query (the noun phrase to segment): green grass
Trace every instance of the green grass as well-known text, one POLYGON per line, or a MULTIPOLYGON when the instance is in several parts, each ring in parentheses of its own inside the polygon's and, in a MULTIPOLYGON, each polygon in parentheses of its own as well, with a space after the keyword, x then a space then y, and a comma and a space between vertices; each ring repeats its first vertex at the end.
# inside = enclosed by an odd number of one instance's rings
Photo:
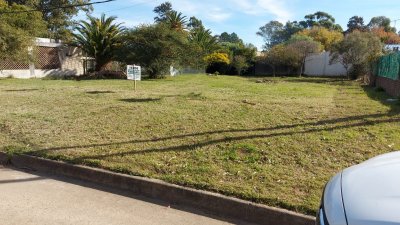
POLYGON ((93 166, 130 174, 155 178, 178 184, 217 192, 253 201, 313 215, 317 209, 324 184, 329 178, 342 169, 382 153, 393 151, 400 148, 400 106, 395 103, 385 103, 386 95, 353 82, 334 79, 304 78, 275 78, 273 82, 257 83, 257 78, 247 78, 220 76, 193 75, 160 80, 147 80, 139 83, 137 92, 133 92, 133 82, 121 80, 74 81, 50 80, 22 80, 8 79, 0 80, 0 150, 11 152, 23 152, 48 158, 93 166))

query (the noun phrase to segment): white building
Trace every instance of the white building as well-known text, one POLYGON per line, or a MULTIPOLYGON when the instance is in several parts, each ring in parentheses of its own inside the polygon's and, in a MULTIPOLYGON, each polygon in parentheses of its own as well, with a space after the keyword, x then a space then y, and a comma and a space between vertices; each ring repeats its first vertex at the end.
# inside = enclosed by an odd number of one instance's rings
POLYGON ((80 75, 84 74, 84 68, 83 66, 84 58, 80 49, 76 47, 67 46, 61 42, 56 40, 44 38, 36 38, 35 51, 36 58, 35 62, 27 63, 16 62, 12 61, 0 62, 0 77, 29 78, 42 78, 48 76, 67 76, 80 75))
POLYGON ((387 44, 389 45, 385 45, 385 49, 389 51, 392 51, 399 52, 400 48, 400 44, 387 44))

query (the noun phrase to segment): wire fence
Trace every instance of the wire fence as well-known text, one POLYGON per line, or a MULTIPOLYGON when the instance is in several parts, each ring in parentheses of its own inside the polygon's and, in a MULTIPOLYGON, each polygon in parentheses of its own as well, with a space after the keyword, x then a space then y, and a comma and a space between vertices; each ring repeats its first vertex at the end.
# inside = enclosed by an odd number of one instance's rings
POLYGON ((374 67, 374 71, 375 75, 382 77, 388 78, 394 80, 399 80, 400 70, 400 53, 391 53, 391 54, 384 56, 379 59, 374 67))

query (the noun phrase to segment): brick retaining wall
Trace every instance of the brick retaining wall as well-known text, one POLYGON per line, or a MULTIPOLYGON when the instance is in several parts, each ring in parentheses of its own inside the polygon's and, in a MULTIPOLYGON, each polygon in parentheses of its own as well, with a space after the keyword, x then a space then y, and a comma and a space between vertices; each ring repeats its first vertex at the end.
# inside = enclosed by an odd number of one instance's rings
POLYGON ((400 80, 394 80, 387 78, 378 76, 376 79, 376 86, 379 87, 383 88, 389 95, 397 97, 400 97, 400 80))

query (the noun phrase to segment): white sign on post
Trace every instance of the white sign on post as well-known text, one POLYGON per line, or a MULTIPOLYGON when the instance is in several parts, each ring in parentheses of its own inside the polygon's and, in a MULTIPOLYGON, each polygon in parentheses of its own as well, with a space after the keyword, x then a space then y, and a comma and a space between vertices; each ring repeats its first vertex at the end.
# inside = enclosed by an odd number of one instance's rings
POLYGON ((140 66, 132 65, 127 65, 127 79, 129 80, 140 81, 141 79, 141 68, 140 66))
POLYGON ((134 82, 134 89, 136 92, 137 85, 137 81, 140 81, 141 79, 141 68, 140 66, 132 65, 127 65, 127 79, 129 80, 133 80, 134 82))

